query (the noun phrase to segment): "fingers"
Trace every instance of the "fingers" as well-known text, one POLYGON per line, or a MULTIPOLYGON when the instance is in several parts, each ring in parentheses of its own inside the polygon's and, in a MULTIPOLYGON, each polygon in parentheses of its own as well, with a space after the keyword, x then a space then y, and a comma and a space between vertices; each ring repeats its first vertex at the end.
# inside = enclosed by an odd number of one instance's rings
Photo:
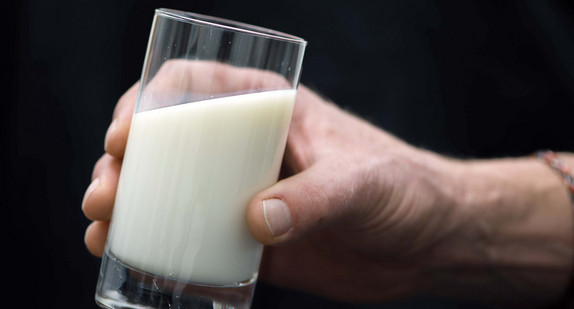
MULTIPOLYGON (((139 83, 135 83, 119 100, 113 114, 113 119, 106 133, 104 144, 106 153, 95 165, 91 183, 86 192, 82 204, 83 213, 90 219, 96 221, 90 225, 86 232, 86 244, 92 253, 100 256, 103 251, 108 225, 112 212, 121 165, 121 160, 124 155, 127 143, 130 126, 138 94, 139 83)), ((154 101, 153 98, 161 98, 166 93, 178 95, 180 93, 185 94, 197 92, 201 94, 214 94, 240 91, 246 89, 273 88, 284 88, 290 85, 280 75, 263 71, 240 68, 209 62, 201 63, 193 61, 169 61, 146 87, 148 100, 154 101)))
POLYGON ((171 59, 163 63, 151 80, 147 81, 141 93, 139 104, 139 110, 147 110, 218 97, 249 91, 280 89, 289 89, 292 85, 281 75, 272 71, 241 67, 237 67, 227 64, 211 61, 200 61, 181 59, 171 59))
POLYGON ((104 145, 106 152, 98 161, 95 166, 92 176, 92 181, 85 193, 82 203, 82 209, 86 217, 94 221, 87 227, 85 235, 85 243, 89 251, 94 255, 102 257, 104 250, 111 216, 121 167, 121 160, 124 154, 130 125, 137 98, 138 83, 136 83, 119 100, 114 111, 112 122, 106 134, 104 145))
POLYGON ((272 187, 256 195, 250 202, 247 212, 247 221, 251 232, 255 239, 264 244, 278 244, 298 239, 317 230, 330 225, 349 216, 350 212, 356 211, 352 207, 358 181, 352 174, 341 173, 339 169, 335 168, 338 164, 331 161, 331 165, 323 164, 318 164, 296 175, 282 180, 272 187))
POLYGON ((137 99, 138 83, 136 83, 120 98, 114 111, 112 123, 110 125, 107 131, 105 139, 105 149, 107 153, 116 158, 122 158, 124 154, 133 113, 137 99))
POLYGON ((135 84, 122 96, 118 102, 114 111, 112 122, 106 134, 104 145, 106 152, 98 161, 95 166, 92 176, 92 181, 85 193, 82 203, 82 209, 86 217, 95 221, 90 224, 86 230, 84 242, 89 251, 94 255, 102 257, 104 250, 111 216, 121 167, 121 160, 124 154, 131 121, 137 98, 138 84, 135 84))
POLYGON ((99 159, 94 168, 92 177, 92 181, 85 194, 82 204, 82 209, 87 218, 95 221, 90 224, 86 230, 84 241, 88 249, 93 255, 101 257, 104 251, 106 241, 109 227, 109 221, 111 217, 121 165, 120 160, 115 158, 108 154, 105 154, 99 159))
POLYGON ((100 257, 102 256, 104 251, 108 232, 109 228, 109 222, 99 221, 95 221, 90 224, 86 230, 84 241, 86 246, 91 254, 100 257))
POLYGON ((111 217, 115 197, 121 166, 120 160, 115 158, 108 154, 104 154, 95 165, 91 183, 86 192, 82 204, 82 209, 85 215, 91 220, 108 221, 111 217))
MULTIPOLYGON (((257 89, 288 89, 291 85, 285 78, 278 74, 270 71, 247 68, 241 68, 210 61, 194 61, 178 59, 166 61, 162 66, 152 80, 147 83, 140 104, 146 109, 188 102, 191 100, 204 99, 217 95, 257 89)), ((122 158, 124 154, 132 116, 137 99, 139 83, 136 83, 121 97, 115 109, 112 122, 106 134, 105 143, 105 151, 116 158, 122 158)))

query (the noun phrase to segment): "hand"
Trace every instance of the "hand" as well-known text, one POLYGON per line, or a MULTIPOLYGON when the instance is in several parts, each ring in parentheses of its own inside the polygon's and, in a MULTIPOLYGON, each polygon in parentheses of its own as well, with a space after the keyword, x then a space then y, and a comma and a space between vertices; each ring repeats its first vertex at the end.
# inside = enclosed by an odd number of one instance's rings
MULTIPOLYGON (((444 219, 449 216, 449 197, 436 194, 437 184, 430 179, 412 178, 432 166, 439 168, 444 163, 428 153, 417 150, 380 130, 330 104, 302 85, 297 97, 284 163, 284 178, 278 184, 254 197, 248 207, 247 220, 254 237, 264 244, 275 245, 290 243, 286 246, 267 247, 261 270, 261 279, 285 286, 305 290, 331 298, 352 301, 373 301, 403 296, 414 292, 418 280, 418 265, 423 262, 418 256, 441 237, 437 230, 445 224, 444 219), (272 210, 288 212, 290 226, 272 226, 275 236, 271 232, 269 224, 274 222, 263 214, 262 200, 266 200, 268 216, 281 220, 272 210), (433 193, 429 199, 422 192, 433 193), (437 203, 437 199, 442 199, 445 203, 437 203), (409 186, 402 185, 412 180, 409 186)), ((111 214, 120 169, 138 88, 134 85, 119 101, 114 113, 114 119, 106 136, 106 153, 96 164, 93 175, 97 188, 90 186, 83 205, 87 217, 95 221, 86 230, 86 245, 94 255, 102 255, 111 214)), ((195 63, 175 62, 161 70, 151 84, 158 85, 149 88, 179 87, 182 83, 172 83, 169 77, 179 75, 180 69, 201 72, 195 63)), ((227 83, 229 79, 215 78, 219 83, 210 87, 232 91, 243 87, 227 83)), ((185 84, 192 84, 193 78, 189 78, 185 84)), ((162 93, 151 90, 147 93, 162 93)))
MULTIPOLYGON (((451 265, 461 267, 461 255, 468 263, 483 266, 494 261, 483 262, 480 256, 470 259, 476 234, 476 222, 480 222, 484 205, 478 192, 471 187, 473 174, 491 177, 491 164, 479 169, 474 164, 445 158, 411 146, 326 101, 302 85, 298 94, 289 135, 281 181, 253 197, 247 209, 246 218, 253 236, 266 246, 260 276, 261 280, 338 300, 358 302, 375 302, 401 298, 417 293, 437 290, 433 283, 457 282, 458 278, 436 278, 436 269, 442 272, 451 265)), ((82 206, 87 217, 95 221, 86 230, 86 244, 91 253, 101 256, 103 251, 123 154, 137 91, 135 85, 119 101, 114 114, 114 120, 106 137, 106 153, 95 166, 93 176, 96 180, 88 190, 82 206)), ((564 217, 563 199, 554 201, 561 205, 542 217, 564 217)), ((563 235, 572 225, 564 220, 557 220, 555 234, 563 235)), ((559 292, 567 276, 552 279, 559 292)), ((561 237, 559 243, 566 242, 572 238, 561 237)), ((498 215, 497 211, 489 211, 488 216, 498 215)), ((442 291, 435 294, 449 294, 442 291)), ((562 268, 568 270, 569 264, 562 268)))

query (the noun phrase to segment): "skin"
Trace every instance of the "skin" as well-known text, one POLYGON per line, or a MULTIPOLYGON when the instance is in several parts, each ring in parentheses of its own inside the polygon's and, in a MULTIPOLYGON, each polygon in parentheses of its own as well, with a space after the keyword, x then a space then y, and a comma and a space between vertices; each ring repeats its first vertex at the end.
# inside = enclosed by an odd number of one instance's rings
MULTIPOLYGON (((342 301, 368 303, 389 301, 419 294, 506 304, 546 305, 556 301, 567 286, 572 267, 574 235, 570 197, 561 180, 550 168, 533 158, 462 161, 449 158, 411 146, 363 120, 340 109, 304 86, 300 85, 284 158, 281 181, 253 197, 246 210, 246 220, 254 238, 266 245, 260 271, 260 280, 342 301), (287 206, 292 225, 281 235, 272 235, 264 216, 263 201, 277 198, 287 206)), ((117 104, 105 142, 105 153, 95 165, 90 186, 82 204, 85 215, 93 221, 86 230, 85 243, 91 254, 102 256, 114 202, 115 193, 137 93, 137 83, 125 93, 117 104)), ((247 71, 241 71, 243 86, 229 80, 235 69, 221 68, 221 72, 227 78, 212 77, 222 89, 239 89, 252 86, 263 79, 249 80, 247 71)), ((190 70, 186 65, 178 63, 157 76, 158 84, 169 85, 169 76, 176 70, 190 70)), ((574 155, 561 153, 562 158, 574 167, 574 155)), ((265 77, 266 82, 276 77, 265 77)))

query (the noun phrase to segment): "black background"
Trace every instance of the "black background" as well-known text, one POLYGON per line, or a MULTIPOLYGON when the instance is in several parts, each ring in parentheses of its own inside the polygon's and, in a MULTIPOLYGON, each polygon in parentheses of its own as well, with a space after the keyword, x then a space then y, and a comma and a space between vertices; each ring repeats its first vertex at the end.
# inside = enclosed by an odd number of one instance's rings
MULTIPOLYGON (((84 231, 89 222, 83 215, 80 206, 84 191, 89 184, 92 166, 103 152, 103 140, 115 104, 120 95, 139 78, 154 9, 165 7, 224 17, 271 28, 304 37, 308 42, 301 81, 346 108, 415 145, 453 156, 481 158, 528 154, 538 149, 574 150, 574 66, 573 3, 565 1, 312 1, 229 1, 89 0, 61 1, 28 0, 3 2, 2 68, 4 97, 1 104, 3 151, 6 160, 2 170, 3 216, 5 268, 4 280, 8 285, 8 300, 15 300, 18 308, 96 308, 93 298, 100 261, 88 253, 83 244, 84 231)), ((255 308, 350 307, 260 284, 257 289, 255 308)), ((457 304, 441 304, 424 299, 400 304, 386 305, 380 308, 455 308, 457 304)))

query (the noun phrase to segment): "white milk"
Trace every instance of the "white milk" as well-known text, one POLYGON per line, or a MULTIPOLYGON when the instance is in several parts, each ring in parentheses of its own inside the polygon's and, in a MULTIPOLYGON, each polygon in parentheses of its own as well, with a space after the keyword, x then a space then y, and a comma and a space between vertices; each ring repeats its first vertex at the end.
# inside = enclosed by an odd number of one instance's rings
POLYGON ((245 217, 246 207, 253 195, 274 184, 277 180, 296 92, 292 90, 274 91, 207 100, 136 113, 133 120, 117 193, 107 249, 123 262, 131 266, 154 274, 197 283, 227 285, 252 279, 257 274, 262 246, 253 239, 248 230, 245 217))

